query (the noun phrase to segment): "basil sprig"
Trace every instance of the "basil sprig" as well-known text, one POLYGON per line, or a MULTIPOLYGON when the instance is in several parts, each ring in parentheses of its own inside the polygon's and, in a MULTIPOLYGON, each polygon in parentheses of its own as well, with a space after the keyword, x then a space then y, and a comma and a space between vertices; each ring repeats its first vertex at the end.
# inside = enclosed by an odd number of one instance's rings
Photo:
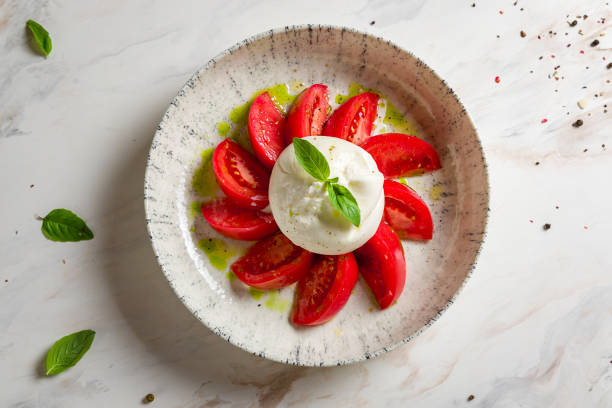
POLYGON ((30 19, 26 24, 33 36, 35 41, 46 57, 51 53, 52 47, 52 42, 49 33, 38 23, 30 19))
POLYGON ((46 367, 46 376, 55 375, 76 364, 90 348, 96 333, 92 330, 84 330, 67 335, 56 341, 47 354, 45 363, 46 367))
POLYGON ((330 170, 329 165, 324 155, 311 143, 306 140, 299 138, 294 138, 293 143, 297 161, 304 169, 309 174, 315 179, 324 183, 332 206, 336 209, 356 227, 360 226, 360 211, 356 199, 347 187, 338 184, 338 177, 330 178, 330 170))
POLYGON ((81 218, 69 210, 63 209, 54 209, 42 219, 42 224, 41 229, 44 235, 50 240, 64 242, 72 241, 73 242, 93 239, 94 235, 93 233, 81 218))

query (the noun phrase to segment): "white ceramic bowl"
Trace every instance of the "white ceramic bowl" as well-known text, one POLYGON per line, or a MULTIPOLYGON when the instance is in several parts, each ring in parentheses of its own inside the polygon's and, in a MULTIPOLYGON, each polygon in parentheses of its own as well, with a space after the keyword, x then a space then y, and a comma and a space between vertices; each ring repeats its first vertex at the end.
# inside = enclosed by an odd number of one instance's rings
MULTIPOLYGON (((488 210, 488 180, 485 160, 477 134, 465 110, 452 90, 422 61, 388 41, 350 29, 336 27, 308 25, 268 31, 243 41, 211 60, 190 79, 171 104, 158 127, 150 150, 145 179, 145 203, 149 233, 161 267, 171 286, 190 311, 214 332, 233 344, 259 356, 286 363, 309 366, 340 365, 371 358, 410 340, 435 321, 450 304, 472 271, 484 236, 488 210), (434 221, 434 239, 427 243, 403 241, 407 263, 406 289, 397 304, 384 311, 377 310, 364 283, 361 279, 344 309, 326 325, 307 328, 295 327, 288 322, 294 286, 265 294, 253 292, 237 280, 230 280, 225 272, 212 266, 207 256, 197 245, 198 241, 209 238, 222 239, 191 206, 198 196, 192 187, 192 178, 201 161, 201 151, 214 147, 222 140, 217 127, 219 122, 229 122, 228 115, 235 106, 243 104, 259 89, 280 83, 299 84, 323 83, 329 86, 332 100, 337 92, 346 92, 352 82, 379 90, 401 112, 410 116, 419 125, 418 132, 439 151, 443 169, 406 180, 429 205, 434 221)), ((250 244, 225 239, 228 250, 237 254, 250 244)), ((379 123, 374 133, 393 130, 392 126, 379 123)))

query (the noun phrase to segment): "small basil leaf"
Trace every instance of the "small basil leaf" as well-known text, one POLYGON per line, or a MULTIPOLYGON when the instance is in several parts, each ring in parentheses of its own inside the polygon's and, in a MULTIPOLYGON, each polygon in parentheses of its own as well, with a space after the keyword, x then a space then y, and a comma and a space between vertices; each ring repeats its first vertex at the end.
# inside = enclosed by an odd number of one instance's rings
POLYGON ((55 343, 48 352, 46 358, 46 376, 55 375, 76 364, 89 349, 95 337, 95 332, 91 330, 84 330, 64 336, 55 343))
POLYGON ((327 180, 330 174, 330 169, 327 161, 323 154, 311 143, 306 140, 299 138, 294 138, 293 143, 297 161, 304 169, 309 174, 316 179, 323 182, 327 180))
POLYGON ((38 23, 32 20, 28 20, 26 25, 30 30, 32 32, 33 36, 41 51, 47 56, 49 55, 52 49, 52 42, 49 33, 38 23))
POLYGON ((334 177, 336 178, 328 179, 327 182, 330 183, 337 183, 339 179, 338 177, 334 177))
POLYGON ((360 210, 356 201, 356 200, 348 188, 338 184, 327 184, 327 189, 328 195, 333 206, 335 208, 356 227, 359 227, 360 223, 360 210))
POLYGON ((93 239, 94 235, 83 220, 71 211, 64 209, 53 209, 48 215, 43 218, 43 222, 41 228, 43 234, 50 240, 62 242, 73 242, 93 239))

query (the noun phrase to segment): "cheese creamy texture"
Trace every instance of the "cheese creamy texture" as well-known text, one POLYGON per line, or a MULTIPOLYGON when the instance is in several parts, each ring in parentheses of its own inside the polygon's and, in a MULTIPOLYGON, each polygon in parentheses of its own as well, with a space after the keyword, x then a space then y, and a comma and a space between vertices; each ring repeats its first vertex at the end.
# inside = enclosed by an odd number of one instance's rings
POLYGON ((297 161, 293 144, 289 145, 282 153, 273 168, 269 186, 269 201, 273 216, 281 231, 295 244, 311 252, 328 255, 336 255, 350 252, 360 247, 374 235, 381 221, 385 203, 383 187, 384 178, 370 154, 355 144, 338 138, 322 136, 312 136, 304 138, 315 146, 327 159, 330 169, 330 178, 338 177, 338 183, 348 188, 356 199, 361 213, 361 224, 357 228, 332 206, 323 183, 316 180, 305 171, 297 161))

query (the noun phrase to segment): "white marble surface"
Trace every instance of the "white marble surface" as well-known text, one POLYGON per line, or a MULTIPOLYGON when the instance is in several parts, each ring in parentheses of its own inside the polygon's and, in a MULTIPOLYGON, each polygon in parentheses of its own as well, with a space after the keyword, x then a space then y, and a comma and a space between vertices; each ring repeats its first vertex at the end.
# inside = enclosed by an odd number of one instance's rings
POLYGON ((0 210, 0 407, 139 407, 144 394, 155 393, 153 406, 191 408, 225 406, 336 406, 612 407, 612 259, 610 255, 612 143, 612 71, 605 68, 612 59, 612 8, 606 0, 532 1, 470 1, 310 1, 300 5, 281 1, 110 1, 101 2, 0 0, 0 183, 3 191, 0 210), (463 100, 481 135, 489 163, 492 190, 489 232, 477 270, 458 300, 434 326, 412 342, 378 359, 350 366, 324 369, 296 368, 256 358, 224 342, 194 319, 171 291, 157 265, 145 232, 142 188, 145 157, 157 122, 184 81, 212 56, 245 37, 278 25, 312 23, 345 25, 381 35, 414 52, 446 79, 463 100), (66 333, 87 328, 98 331, 92 348, 78 365, 52 379, 39 376, 42 359, 51 343, 66 333), (35 217, 57 207, 68 207, 84 217, 97 236, 92 241, 68 245, 44 240, 35 217), (55 48, 48 60, 34 54, 27 46, 24 23, 31 17, 50 30, 55 48), (571 28, 567 22, 584 13, 590 17, 571 28), (580 129, 570 126, 578 117, 585 121, 580 129), (583 111, 576 105, 581 98, 589 102, 583 111), (558 80, 548 77, 558 64, 558 80), (595 37, 601 41, 596 48, 588 46, 595 37))

